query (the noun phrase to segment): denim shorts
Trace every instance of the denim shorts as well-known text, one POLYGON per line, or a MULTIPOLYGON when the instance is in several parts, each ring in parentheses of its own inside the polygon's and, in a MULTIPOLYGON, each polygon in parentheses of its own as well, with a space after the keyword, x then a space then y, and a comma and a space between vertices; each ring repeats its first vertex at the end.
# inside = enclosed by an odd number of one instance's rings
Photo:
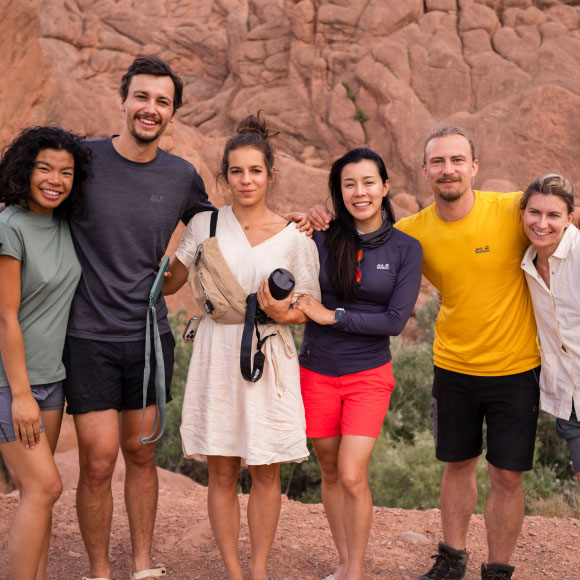
MULTIPOLYGON (((33 396, 37 401, 41 411, 46 411, 63 409, 64 405, 64 397, 63 380, 58 382, 39 385, 31 385, 31 391, 33 396)), ((15 441, 16 439, 12 417, 12 395, 9 387, 0 387, 0 444, 15 441)), ((44 424, 42 424, 41 431, 44 431, 44 424)))

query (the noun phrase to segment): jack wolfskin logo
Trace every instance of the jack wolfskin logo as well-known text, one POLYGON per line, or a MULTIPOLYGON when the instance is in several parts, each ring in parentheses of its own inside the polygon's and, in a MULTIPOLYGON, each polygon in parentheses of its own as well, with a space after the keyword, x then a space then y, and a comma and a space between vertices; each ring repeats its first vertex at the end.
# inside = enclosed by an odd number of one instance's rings
POLYGON ((489 253, 490 251, 490 249, 488 245, 485 245, 487 246, 477 248, 475 249, 475 253, 478 254, 485 253, 489 253))

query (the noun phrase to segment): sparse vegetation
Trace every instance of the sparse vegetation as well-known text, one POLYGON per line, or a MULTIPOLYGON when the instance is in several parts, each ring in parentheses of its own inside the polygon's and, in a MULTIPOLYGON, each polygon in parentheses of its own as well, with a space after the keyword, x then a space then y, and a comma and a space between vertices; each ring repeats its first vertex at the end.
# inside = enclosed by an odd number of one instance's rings
POLYGON ((354 101, 355 97, 355 95, 352 91, 349 86, 346 82, 341 82, 342 86, 344 87, 346 91, 346 95, 349 99, 354 101))
MULTIPOLYGON (((435 294, 431 301, 418 310, 414 322, 422 332, 422 339, 410 346, 398 337, 392 340, 393 369, 396 384, 381 435, 377 441, 369 471, 369 479, 375 505, 413 509, 425 509, 439 506, 439 485, 444 465, 435 459, 430 417, 433 362, 432 346, 434 322, 439 308, 439 297, 435 294)), ((557 437, 553 418, 542 412, 538 427, 535 468, 524 476, 524 488, 527 514, 561 517, 580 517, 580 488, 573 474, 566 444, 557 437)), ((173 402, 168 406, 166 431, 158 447, 158 464, 166 468, 185 474, 203 484, 207 484, 207 469, 206 464, 184 459, 182 452, 180 432, 181 408, 192 346, 184 344, 180 336, 187 317, 184 310, 169 318, 176 340, 174 379, 172 383, 173 402)), ((290 497, 307 503, 320 502, 320 469, 317 460, 309 441, 310 458, 301 464, 284 464, 281 468, 282 491, 290 497)), ((482 512, 489 489, 485 449, 477 468, 478 490, 477 512, 482 512)), ((248 471, 242 471, 239 481, 240 492, 248 492, 251 481, 248 471)), ((293 327, 292 331, 298 348, 302 338, 303 327, 293 327)))
POLYGON ((366 122, 369 118, 360 107, 356 106, 356 112, 354 118, 356 120, 362 123, 366 122))

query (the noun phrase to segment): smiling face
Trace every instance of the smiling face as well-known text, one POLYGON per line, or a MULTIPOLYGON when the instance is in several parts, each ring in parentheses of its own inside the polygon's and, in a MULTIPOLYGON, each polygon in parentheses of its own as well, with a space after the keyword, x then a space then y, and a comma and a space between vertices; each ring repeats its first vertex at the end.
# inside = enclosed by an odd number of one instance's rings
POLYGON ((369 233, 378 230, 382 223, 382 200, 388 194, 389 184, 388 180, 383 184, 376 164, 372 160, 364 159, 362 161, 345 165, 341 173, 341 187, 344 204, 349 213, 353 216, 356 228, 364 233, 369 233))
POLYGON ((568 212, 568 207, 564 200, 556 195, 536 193, 530 196, 522 215, 524 230, 531 242, 539 251, 551 255, 556 249, 564 234, 565 230, 572 222, 573 214, 568 212))
POLYGON ((122 109, 125 113, 126 128, 136 141, 140 143, 152 143, 159 139, 173 118, 174 112, 173 99, 175 88, 170 76, 156 76, 144 74, 140 74, 133 77, 129 86, 126 100, 122 103, 122 109))
POLYGON ((259 203, 264 203, 268 185, 272 181, 266 166, 263 153, 259 150, 253 147, 246 147, 236 149, 230 152, 228 158, 228 163, 227 182, 232 193, 234 206, 239 205, 248 207, 253 206, 259 203))
POLYGON ((36 156, 30 176, 30 195, 27 201, 28 209, 33 213, 49 215, 69 196, 73 184, 74 174, 74 158, 67 150, 42 149, 36 156))
POLYGON ((478 161, 473 159, 469 142, 464 136, 454 134, 435 138, 428 142, 425 149, 425 162, 422 166, 424 176, 430 183, 435 199, 439 199, 445 202, 453 202, 462 198, 466 192, 471 191, 473 179, 477 173, 478 167, 478 161))

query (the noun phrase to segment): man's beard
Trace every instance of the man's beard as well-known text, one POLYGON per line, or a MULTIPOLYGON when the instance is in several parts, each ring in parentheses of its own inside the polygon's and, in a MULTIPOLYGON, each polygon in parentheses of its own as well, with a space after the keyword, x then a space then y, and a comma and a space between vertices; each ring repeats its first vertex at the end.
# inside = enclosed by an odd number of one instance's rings
POLYGON ((462 191, 458 191, 445 193, 440 191, 439 193, 439 197, 443 200, 449 202, 453 202, 458 200, 462 197, 463 193, 462 191))
POLYGON ((159 126, 158 130, 153 134, 149 134, 143 135, 138 132, 136 124, 138 120, 134 118, 129 125, 129 130, 131 134, 135 139, 138 143, 147 144, 153 142, 159 138, 165 130, 167 126, 167 124, 163 126, 159 126))

